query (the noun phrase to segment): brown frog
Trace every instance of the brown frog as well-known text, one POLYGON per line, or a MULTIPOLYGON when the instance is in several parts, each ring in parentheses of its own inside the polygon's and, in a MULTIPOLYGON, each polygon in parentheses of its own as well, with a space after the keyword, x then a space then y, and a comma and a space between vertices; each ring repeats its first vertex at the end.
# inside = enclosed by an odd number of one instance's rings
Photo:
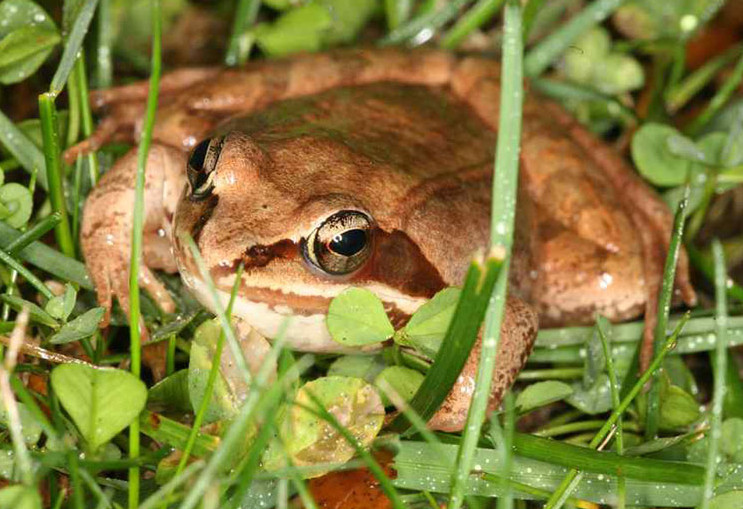
MULTIPOLYGON (((239 264, 245 265, 233 314, 270 339, 287 317, 291 317, 286 334, 289 348, 323 353, 343 350, 328 335, 324 318, 331 299, 352 284, 377 293, 396 322, 402 323, 424 302, 446 286, 460 284, 474 250, 488 245, 493 157, 498 116, 500 66, 489 59, 425 50, 358 50, 300 56, 287 60, 253 63, 241 69, 190 69, 173 72, 162 79, 160 104, 146 171, 145 238, 141 284, 167 312, 174 308, 170 296, 150 270, 178 271, 189 288, 209 309, 214 306, 182 236, 186 233, 194 238, 223 300, 227 300, 239 264)), ((668 208, 614 151, 582 128, 559 105, 529 93, 525 99, 516 234, 508 300, 490 406, 495 406, 526 360, 536 334, 537 318, 542 327, 591 323, 598 312, 615 321, 637 317, 647 310, 651 323, 672 221, 668 208)), ((113 295, 128 310, 128 272, 136 158, 134 150, 117 162, 87 198, 80 242, 101 303, 110 310, 113 295)), ((114 138, 134 142, 139 138, 148 86, 141 83, 93 93, 95 107, 108 111, 95 135, 66 154, 71 159, 114 138)), ((479 349, 477 344, 447 401, 431 423, 433 428, 451 430, 462 427, 471 394, 479 349)), ((682 255, 676 282, 681 297, 689 305, 696 299, 682 255)))

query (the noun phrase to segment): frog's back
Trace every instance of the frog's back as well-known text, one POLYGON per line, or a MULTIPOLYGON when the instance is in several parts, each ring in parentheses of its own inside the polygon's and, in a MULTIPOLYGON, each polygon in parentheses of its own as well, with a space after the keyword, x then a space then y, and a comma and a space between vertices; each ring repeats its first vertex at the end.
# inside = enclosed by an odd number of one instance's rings
MULTIPOLYGON (((221 132, 237 130, 249 136, 267 152, 277 154, 290 148, 301 150, 314 149, 313 160, 325 150, 337 153, 342 145, 352 154, 367 161, 366 166, 355 168, 360 173, 391 173, 404 175, 414 184, 492 162, 495 134, 469 107, 443 87, 431 87, 383 82, 374 84, 337 88, 321 93, 275 103, 262 110, 246 116, 230 119, 217 129, 221 132)), ((334 168, 322 168, 332 176, 334 168)))

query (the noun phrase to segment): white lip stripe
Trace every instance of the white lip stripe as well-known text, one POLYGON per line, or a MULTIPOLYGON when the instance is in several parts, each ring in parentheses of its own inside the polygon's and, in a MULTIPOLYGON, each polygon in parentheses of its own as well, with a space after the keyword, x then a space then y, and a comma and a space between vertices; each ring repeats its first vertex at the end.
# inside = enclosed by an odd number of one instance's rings
MULTIPOLYGON (((294 314, 289 306, 281 306, 279 311, 270 307, 266 304, 238 297, 233 305, 233 316, 243 320, 264 336, 271 339, 276 337, 285 321, 289 319, 285 334, 287 347, 294 350, 321 353, 362 353, 377 350, 379 346, 356 348, 345 347, 332 340, 325 324, 325 314, 315 314, 307 316, 294 314)), ((207 287, 203 282, 195 278, 189 278, 183 280, 191 289, 194 296, 207 308, 214 311, 213 302, 207 287)), ((226 292, 217 290, 218 296, 223 307, 228 306, 230 295, 226 292)))
MULTIPOLYGON (((332 299, 349 287, 354 285, 348 284, 306 285, 289 282, 283 282, 279 284, 262 281, 252 278, 249 285, 258 289, 266 289, 294 295, 299 297, 314 296, 332 299)), ((402 293, 396 289, 380 283, 369 283, 362 286, 379 297, 382 301, 393 305, 402 312, 411 316, 419 307, 429 300, 423 297, 412 297, 402 293)), ((231 288, 234 284, 234 275, 228 275, 220 278, 216 283, 220 288, 231 288)))

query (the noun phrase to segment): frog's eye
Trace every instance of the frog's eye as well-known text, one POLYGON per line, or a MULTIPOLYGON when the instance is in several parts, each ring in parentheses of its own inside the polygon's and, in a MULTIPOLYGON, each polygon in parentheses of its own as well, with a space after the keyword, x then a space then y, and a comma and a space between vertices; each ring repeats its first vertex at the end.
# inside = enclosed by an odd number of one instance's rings
POLYGON ((203 140, 193 149, 189 158, 187 169, 187 175, 191 189, 191 198, 195 200, 205 199, 210 195, 213 188, 213 182, 214 171, 217 165, 224 141, 224 137, 216 137, 203 140))
POLYGON ((362 212, 353 210, 342 210, 330 216, 303 241, 303 250, 305 258, 310 264, 328 274, 335 275, 344 275, 349 274, 359 269, 370 256, 372 249, 372 230, 373 226, 371 218, 362 212))

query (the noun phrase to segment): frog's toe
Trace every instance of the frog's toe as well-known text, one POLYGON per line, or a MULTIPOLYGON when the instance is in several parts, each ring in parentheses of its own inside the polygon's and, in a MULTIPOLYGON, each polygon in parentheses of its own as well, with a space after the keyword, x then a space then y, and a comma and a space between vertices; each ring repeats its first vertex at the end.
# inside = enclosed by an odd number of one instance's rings
POLYGON ((175 310, 175 304, 169 292, 158 278, 152 273, 147 266, 140 267, 139 280, 140 286, 146 290, 150 296, 156 303, 160 309, 167 313, 173 313, 175 310))

